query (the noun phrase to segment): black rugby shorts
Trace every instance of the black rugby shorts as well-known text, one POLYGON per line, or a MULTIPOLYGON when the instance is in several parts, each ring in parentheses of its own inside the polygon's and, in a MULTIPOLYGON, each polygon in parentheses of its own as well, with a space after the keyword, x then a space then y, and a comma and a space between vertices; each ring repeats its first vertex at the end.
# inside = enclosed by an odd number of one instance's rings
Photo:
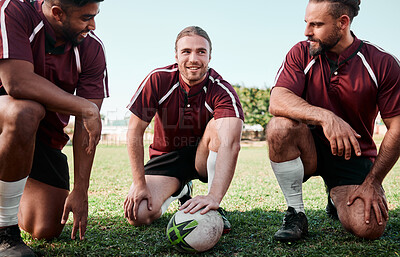
MULTIPOLYGON (((323 179, 329 190, 337 186, 350 185, 361 185, 370 171, 374 161, 367 157, 357 157, 353 150, 350 160, 345 160, 344 156, 334 156, 331 152, 330 146, 323 142, 321 138, 311 129, 316 147, 317 155, 317 171, 312 176, 321 176, 323 179)), ((305 182, 310 176, 304 178, 305 182)))
POLYGON ((207 178, 200 177, 195 167, 195 162, 197 146, 188 146, 181 149, 158 156, 154 157, 148 161, 144 167, 145 175, 157 175, 168 176, 177 178, 180 182, 180 188, 172 195, 174 196, 178 195, 186 184, 190 181, 194 179, 199 179, 206 184, 207 178))
POLYGON ((41 142, 37 138, 36 142, 33 163, 31 171, 29 177, 39 181, 46 184, 59 188, 63 189, 70 190, 69 177, 69 169, 67 161, 67 156, 61 152, 61 150, 52 148, 48 146, 41 142))

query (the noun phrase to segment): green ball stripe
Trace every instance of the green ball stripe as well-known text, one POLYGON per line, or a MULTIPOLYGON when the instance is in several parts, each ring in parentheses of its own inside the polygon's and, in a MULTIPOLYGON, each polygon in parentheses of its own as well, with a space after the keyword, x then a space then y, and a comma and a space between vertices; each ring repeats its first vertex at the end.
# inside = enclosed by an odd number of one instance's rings
POLYGON ((196 252, 196 250, 191 247, 185 240, 185 237, 192 231, 197 227, 198 223, 196 220, 189 220, 176 225, 176 222, 175 217, 170 220, 170 221, 167 228, 167 236, 170 242, 170 244, 176 248, 180 251, 187 252, 196 252))

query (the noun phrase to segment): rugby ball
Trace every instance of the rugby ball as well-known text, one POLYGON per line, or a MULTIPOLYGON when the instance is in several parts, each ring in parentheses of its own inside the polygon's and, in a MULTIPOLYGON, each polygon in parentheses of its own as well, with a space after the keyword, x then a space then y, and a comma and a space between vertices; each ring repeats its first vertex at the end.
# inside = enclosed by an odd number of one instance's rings
POLYGON ((208 250, 215 246, 215 245, 219 240, 223 231, 223 220, 219 213, 215 210, 211 210, 202 215, 199 211, 194 214, 186 213, 183 211, 178 211, 173 215, 168 224, 166 232, 169 243, 176 249, 181 252, 191 253, 198 252, 203 252, 208 250))

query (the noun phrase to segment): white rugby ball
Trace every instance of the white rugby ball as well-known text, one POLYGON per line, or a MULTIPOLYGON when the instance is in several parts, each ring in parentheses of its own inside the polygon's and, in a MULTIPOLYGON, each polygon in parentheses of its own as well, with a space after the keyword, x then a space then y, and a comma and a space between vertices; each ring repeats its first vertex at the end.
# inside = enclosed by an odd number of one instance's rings
POLYGON ((166 233, 169 241, 179 252, 203 252, 208 250, 215 246, 215 245, 219 240, 223 231, 223 220, 219 213, 215 210, 211 210, 202 215, 199 211, 194 214, 186 213, 182 211, 178 211, 173 215, 168 224, 166 233))

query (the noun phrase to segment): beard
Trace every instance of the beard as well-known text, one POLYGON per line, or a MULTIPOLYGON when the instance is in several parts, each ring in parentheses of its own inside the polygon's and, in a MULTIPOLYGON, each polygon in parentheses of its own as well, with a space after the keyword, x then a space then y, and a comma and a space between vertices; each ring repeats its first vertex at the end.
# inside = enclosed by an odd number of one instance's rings
POLYGON ((62 33, 66 41, 67 41, 71 42, 73 46, 76 46, 83 42, 83 40, 86 38, 80 39, 78 39, 79 35, 83 32, 85 32, 86 31, 74 32, 71 28, 71 26, 68 20, 64 23, 64 24, 62 28, 62 33))
POLYGON ((319 44, 313 47, 310 43, 310 48, 309 53, 310 51, 310 56, 314 57, 320 55, 320 54, 333 48, 341 40, 342 36, 339 32, 341 30, 337 27, 335 27, 334 31, 328 36, 326 40, 323 40, 311 37, 308 37, 308 40, 313 42, 317 42, 319 44))
POLYGON ((183 77, 189 82, 189 86, 199 83, 203 80, 208 71, 208 66, 206 66, 199 64, 200 65, 200 69, 195 73, 193 73, 187 70, 186 65, 187 64, 180 64, 178 68, 182 76, 183 77))

